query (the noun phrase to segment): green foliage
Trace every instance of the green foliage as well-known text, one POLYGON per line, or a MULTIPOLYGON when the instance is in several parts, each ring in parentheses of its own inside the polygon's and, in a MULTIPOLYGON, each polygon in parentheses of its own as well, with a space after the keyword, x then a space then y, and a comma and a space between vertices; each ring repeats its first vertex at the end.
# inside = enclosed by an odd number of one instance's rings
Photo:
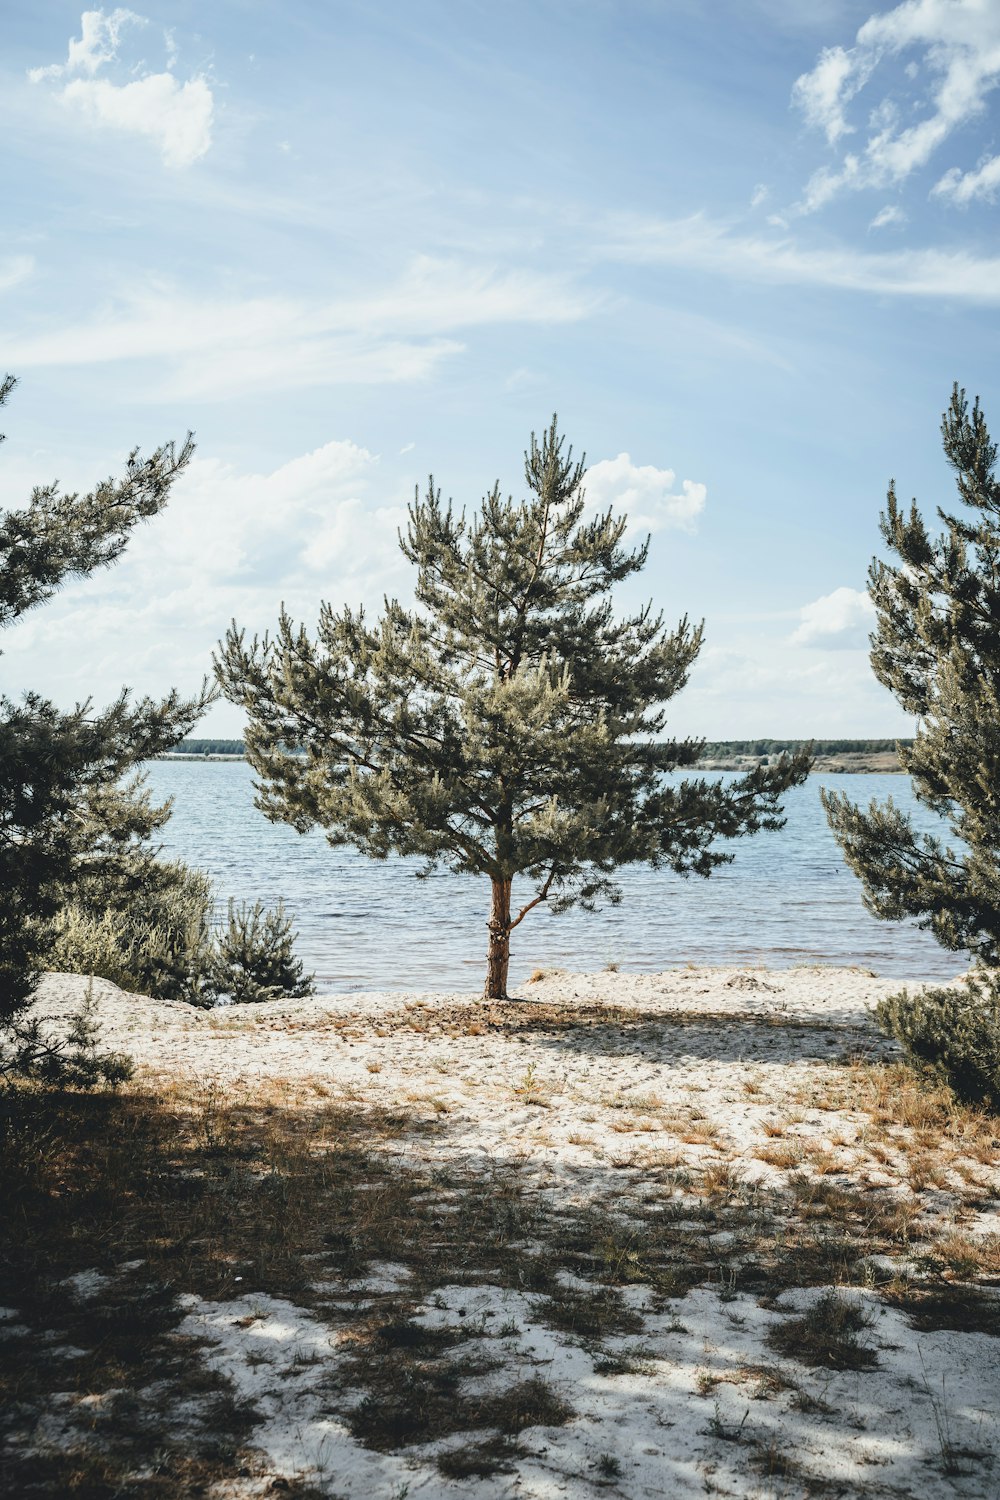
POLYGON ((257 1003, 283 998, 303 998, 315 993, 312 977, 305 974, 302 963, 293 955, 296 934, 281 902, 272 910, 266 910, 261 902, 237 905, 229 901, 227 924, 217 936, 207 971, 209 987, 216 996, 227 997, 234 1003, 257 1003))
MULTIPOLYGON (((17 1055, 23 1016, 55 939, 54 916, 69 898, 82 867, 124 868, 124 860, 165 818, 168 810, 152 808, 138 781, 122 786, 122 778, 142 762, 162 752, 191 729, 211 696, 205 688, 195 699, 183 700, 174 692, 162 701, 132 700, 126 691, 107 709, 96 712, 88 701, 63 714, 38 694, 29 693, 18 703, 0 697, 0 1029, 9 1032, 7 1047, 17 1055)), ((128 457, 123 478, 103 480, 89 494, 61 494, 56 484, 35 488, 25 508, 0 514, 0 627, 15 623, 25 612, 51 597, 66 579, 84 576, 118 558, 137 524, 159 512, 193 451, 190 438, 178 449, 168 443, 143 460, 135 450, 128 457)), ((0 406, 9 398, 15 382, 10 376, 0 383, 0 406)), ((26 1056, 35 1055, 29 1038, 26 1056)))
POLYGON ((945 530, 932 537, 913 501, 908 511, 900 507, 892 484, 880 529, 896 563, 872 562, 868 588, 878 614, 870 659, 877 677, 918 721, 914 742, 900 748, 901 766, 910 774, 917 799, 947 821, 956 843, 916 832, 912 818, 889 801, 862 809, 842 794, 822 793, 830 825, 850 866, 863 882, 866 906, 877 916, 891 921, 912 916, 950 950, 969 950, 990 967, 1000 964, 1000 499, 996 456, 978 400, 970 412, 964 391, 956 386, 941 425, 945 454, 956 480, 963 513, 937 512, 945 530))
MULTIPOLYGON (((703 754, 708 758, 727 757, 741 755, 757 757, 794 752, 810 745, 815 755, 892 753, 896 750, 900 741, 896 739, 815 739, 811 741, 766 738, 703 743, 703 754)), ((218 739, 189 737, 167 751, 166 755, 215 756, 243 756, 246 750, 243 739, 218 739)))
POLYGON ((244 743, 242 739, 226 739, 186 738, 165 752, 169 755, 216 756, 242 756, 244 752, 244 743))
POLYGON ((235 623, 221 646, 215 669, 225 695, 247 712, 246 752, 260 779, 258 807, 301 831, 319 824, 333 845, 349 844, 379 860, 394 852, 491 879, 489 995, 505 994, 510 931, 540 902, 556 910, 621 897, 613 872, 635 862, 705 875, 733 857, 715 842, 782 825, 779 794, 806 776, 811 757, 803 750, 733 781, 667 779, 666 773, 697 761, 702 742, 663 739, 664 703, 683 687, 703 637, 685 618, 671 631, 649 606, 629 617, 615 618, 610 592, 645 565, 649 543, 630 551, 621 546, 627 523, 610 512, 585 520, 584 464, 573 462, 553 424, 524 457, 528 499, 516 504, 494 486, 474 516, 457 515, 433 485, 412 505, 401 549, 416 570, 415 609, 387 600, 384 616, 370 626, 363 612, 322 606, 315 641, 282 611, 276 638, 249 642, 235 623), (513 879, 528 881, 527 899, 516 916, 511 911, 513 879))
POLYGON ((702 753, 711 759, 736 756, 759 757, 792 752, 809 746, 815 756, 827 756, 847 754, 873 754, 896 752, 900 743, 907 744, 911 742, 894 739, 815 739, 808 742, 800 740, 756 739, 718 742, 705 742, 702 753))
POLYGON ((296 935, 282 903, 268 911, 260 901, 251 906, 229 903, 227 922, 218 933, 212 930, 213 894, 208 877, 179 863, 155 865, 157 878, 142 894, 119 900, 120 891, 113 890, 111 903, 103 908, 92 900, 67 903, 56 919, 52 966, 63 971, 103 977, 130 991, 208 1008, 224 997, 237 1004, 311 995, 315 988, 294 953, 296 935))
POLYGON ((904 991, 879 1003, 875 1012, 882 1029, 902 1044, 907 1061, 948 1085, 960 1100, 1000 1113, 1000 983, 996 976, 974 974, 959 987, 934 989, 912 995, 904 991))
POLYGON ((93 1019, 93 1003, 90 993, 65 1035, 54 1038, 44 1033, 36 1018, 0 1033, 0 1082, 8 1084, 15 1078, 63 1088, 91 1089, 100 1085, 115 1087, 132 1077, 134 1070, 132 1060, 124 1054, 98 1051, 99 1030, 93 1019))
POLYGON ((54 969, 106 978, 127 990, 164 999, 179 999, 205 1007, 215 999, 207 981, 212 959, 211 919, 213 904, 211 885, 207 876, 180 863, 155 865, 155 880, 147 881, 144 889, 112 888, 108 904, 100 905, 83 885, 76 898, 60 910, 55 923, 55 941, 50 961, 54 969))

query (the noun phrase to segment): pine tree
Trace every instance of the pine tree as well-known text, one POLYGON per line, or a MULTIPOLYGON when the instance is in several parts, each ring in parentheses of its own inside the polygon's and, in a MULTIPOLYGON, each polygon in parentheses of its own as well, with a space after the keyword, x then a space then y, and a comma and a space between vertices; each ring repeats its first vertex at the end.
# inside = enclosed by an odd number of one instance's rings
MULTIPOLYGON (((19 703, 0 696, 0 1026, 22 1067, 52 1052, 20 1024, 55 936, 51 919, 83 876, 117 884, 151 878, 148 841, 169 810, 152 806, 139 781, 121 782, 144 761, 175 744, 197 722, 210 696, 204 688, 193 700, 172 692, 163 701, 133 700, 125 690, 109 708, 96 712, 88 700, 65 714, 37 693, 27 693, 19 703)), ((34 489, 26 507, 0 513, 0 626, 10 626, 28 610, 48 600, 67 578, 83 576, 119 558, 135 525, 161 511, 171 487, 194 451, 190 437, 179 449, 168 443, 144 459, 133 450, 122 478, 108 478, 88 494, 63 494, 56 483, 34 489)), ((6 402, 16 383, 9 375, 0 385, 0 406, 6 402)), ((0 1073, 8 1067, 0 1046, 0 1073)))
POLYGON ((262 902, 236 904, 230 899, 226 924, 218 933, 207 974, 208 984, 216 997, 225 997, 236 1004, 259 1003, 285 998, 292 999, 308 997, 315 992, 313 978, 305 973, 303 964, 295 955, 296 932, 280 898, 276 906, 268 911, 262 902))
POLYGON ((848 863, 863 882, 865 903, 876 916, 892 921, 912 916, 950 950, 969 950, 988 967, 1000 966, 1000 485, 996 473, 996 453, 977 397, 970 414, 966 393, 956 385, 942 423, 943 447, 966 511, 958 514, 937 510, 944 531, 932 537, 914 501, 906 513, 891 483, 880 531, 897 562, 872 561, 868 590, 878 613, 870 657, 875 674, 917 722, 915 741, 898 749, 902 769, 910 775, 917 799, 947 822, 958 845, 915 831, 913 820, 890 800, 861 809, 844 794, 822 793, 829 822, 848 863))
POLYGON ((319 824, 333 845, 351 845, 375 859, 397 853, 490 878, 492 894, 485 997, 506 997, 511 932, 542 902, 554 910, 621 898, 612 875, 619 867, 636 862, 705 876, 730 857, 714 841, 782 826, 779 795, 808 774, 808 751, 783 757, 735 781, 667 779, 667 773, 697 761, 702 741, 663 741, 664 704, 684 685, 703 638, 685 617, 672 632, 649 607, 617 620, 609 591, 645 565, 649 541, 632 552, 621 546, 627 523, 610 512, 585 521, 584 461, 573 463, 554 422, 524 457, 528 499, 516 504, 494 487, 471 520, 443 503, 432 477, 425 499, 415 498, 400 546, 416 570, 416 608, 390 601, 374 626, 359 612, 322 605, 315 642, 282 611, 276 638, 250 641, 234 622, 216 658, 217 675, 225 695, 247 712, 246 752, 260 779, 258 807, 301 831, 319 824), (528 882, 521 905, 512 904, 515 878, 528 882))

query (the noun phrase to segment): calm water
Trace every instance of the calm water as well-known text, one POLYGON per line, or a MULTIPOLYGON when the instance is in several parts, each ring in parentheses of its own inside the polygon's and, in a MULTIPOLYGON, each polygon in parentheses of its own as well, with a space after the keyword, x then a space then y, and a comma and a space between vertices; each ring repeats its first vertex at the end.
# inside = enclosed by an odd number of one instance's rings
MULTIPOLYGON (((735 842, 736 861, 705 880, 638 868, 622 871, 623 904, 590 916, 575 911, 556 917, 538 907, 512 935, 511 983, 518 984, 537 966, 553 964, 588 972, 614 962, 631 971, 653 971, 677 965, 755 962, 779 968, 805 962, 863 965, 887 976, 948 979, 963 967, 962 955, 944 952, 927 934, 907 925, 878 922, 863 909, 859 884, 841 860, 819 803, 820 784, 847 791, 856 802, 890 795, 904 808, 915 807, 907 778, 882 775, 823 775, 788 793, 786 829, 735 842)), ((487 880, 441 874, 416 880, 417 862, 397 860, 380 863, 328 846, 320 833, 300 836, 283 825, 271 825, 253 806, 252 773, 244 762, 155 762, 148 768, 155 796, 175 798, 174 814, 163 834, 166 851, 210 873, 222 903, 228 898, 286 900, 300 932, 299 952, 326 992, 365 989, 477 989, 482 983, 489 891, 487 880)), ((926 811, 918 809, 918 823, 929 826, 926 811)))

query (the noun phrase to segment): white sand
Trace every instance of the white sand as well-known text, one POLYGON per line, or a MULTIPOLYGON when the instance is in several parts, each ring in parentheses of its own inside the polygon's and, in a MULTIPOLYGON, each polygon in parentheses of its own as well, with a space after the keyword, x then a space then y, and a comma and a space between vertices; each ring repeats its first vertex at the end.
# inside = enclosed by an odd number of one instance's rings
MULTIPOLYGON (((844 1180, 903 1191, 903 1157, 869 1154, 866 1115, 849 1105, 833 1109, 823 1090, 831 1080, 852 1078, 848 1057, 892 1055, 871 1024, 870 1006, 902 986, 857 970, 682 969, 658 975, 554 975, 525 988, 520 1014, 492 1011, 468 995, 367 994, 240 1007, 209 1013, 124 994, 105 981, 92 984, 103 1044, 130 1052, 143 1069, 248 1098, 277 1080, 366 1106, 391 1106, 447 1127, 387 1143, 408 1161, 487 1173, 514 1163, 546 1204, 600 1202, 614 1183, 614 1211, 626 1215, 652 1201, 647 1166, 669 1153, 693 1169, 724 1162, 746 1182, 782 1183, 785 1173, 755 1154, 777 1135, 811 1153, 826 1152, 844 1180)), ((527 1453, 513 1474, 449 1481, 434 1468, 434 1455, 459 1439, 388 1454, 369 1451, 351 1436, 345 1419, 359 1391, 331 1398, 328 1376, 339 1366, 345 1331, 282 1299, 256 1295, 216 1304, 188 1296, 184 1329, 208 1339, 211 1358, 265 1417, 253 1435, 269 1475, 307 1478, 331 1496, 549 1500, 607 1494, 634 1497, 797 1497, 815 1493, 907 1497, 1000 1497, 999 1342, 983 1333, 919 1332, 868 1288, 849 1291, 871 1309, 879 1368, 861 1371, 812 1370, 767 1348, 766 1331, 822 1294, 819 1288, 786 1293, 775 1308, 703 1287, 657 1311, 643 1286, 627 1288, 626 1298, 643 1316, 643 1332, 603 1344, 643 1350, 640 1373, 601 1377, 577 1341, 542 1324, 533 1295, 491 1287, 443 1287, 415 1315, 428 1323, 459 1327, 459 1312, 509 1330, 475 1341, 501 1355, 506 1380, 541 1374, 577 1413, 565 1427, 528 1429, 521 1437, 527 1453), (804 1411, 791 1390, 765 1393, 753 1368, 777 1369, 818 1404, 804 1411), (794 1454, 800 1474, 762 1476, 760 1454, 794 1454), (943 1454, 968 1450, 950 1474, 943 1454)), ((970 1209, 962 1195, 968 1183, 952 1174, 922 1198, 921 1233, 953 1230, 993 1237, 999 1227, 996 1177, 970 1209)), ((47 976, 37 1013, 58 1024, 76 1010, 87 983, 74 976, 47 976)), ((363 1302, 405 1287, 405 1267, 374 1265, 350 1290, 363 1302)), ((226 1495, 261 1494, 252 1482, 226 1495)))

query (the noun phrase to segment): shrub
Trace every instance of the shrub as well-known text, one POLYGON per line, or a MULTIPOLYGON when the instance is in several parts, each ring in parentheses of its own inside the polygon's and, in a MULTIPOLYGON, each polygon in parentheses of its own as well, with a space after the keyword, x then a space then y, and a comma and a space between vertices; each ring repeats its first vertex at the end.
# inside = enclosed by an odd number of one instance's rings
POLYGON ((847 1298, 833 1288, 822 1294, 802 1316, 787 1319, 768 1333, 768 1342, 781 1353, 809 1366, 839 1370, 860 1370, 875 1367, 878 1363, 877 1354, 863 1338, 874 1322, 871 1315, 862 1304, 847 1298))
POLYGON ((227 922, 219 933, 212 934, 213 889, 207 876, 182 864, 161 865, 162 881, 138 895, 130 906, 116 905, 101 911, 79 901, 68 903, 58 915, 52 964, 61 971, 103 977, 124 988, 161 999, 180 1000, 208 1009, 222 996, 238 1003, 262 1002, 283 997, 300 998, 314 993, 313 983, 294 953, 296 934, 281 902, 270 911, 260 901, 250 906, 229 902, 227 922))
POLYGON ((961 987, 933 989, 912 996, 906 991, 880 1002, 875 1011, 880 1027, 902 1045, 907 1061, 950 1087, 958 1099, 1000 1113, 1000 979, 978 975, 968 978, 961 987))
POLYGON ((235 1003, 258 1003, 286 997, 299 998, 314 994, 313 976, 305 975, 302 962, 294 956, 295 931, 280 899, 275 909, 266 910, 260 900, 252 905, 229 903, 227 924, 217 937, 208 972, 208 983, 215 996, 226 996, 235 1003))
POLYGON ((146 880, 143 889, 130 893, 114 892, 118 899, 100 910, 92 901, 73 900, 63 907, 55 922, 55 943, 51 962, 56 969, 106 978, 124 988, 162 999, 179 999, 204 1007, 214 1001, 206 982, 212 959, 211 938, 212 889, 208 876, 179 862, 156 864, 156 880, 146 880))

